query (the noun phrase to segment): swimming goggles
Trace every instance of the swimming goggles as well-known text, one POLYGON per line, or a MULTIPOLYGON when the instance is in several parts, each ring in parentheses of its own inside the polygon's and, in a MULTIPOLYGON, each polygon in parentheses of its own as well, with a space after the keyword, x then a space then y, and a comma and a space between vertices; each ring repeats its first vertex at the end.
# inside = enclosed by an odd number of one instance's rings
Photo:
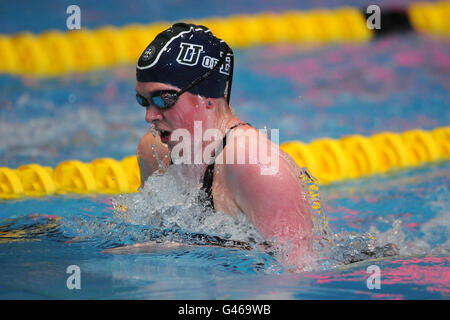
MULTIPOLYGON (((162 90, 153 92, 148 99, 136 92, 136 99, 139 104, 144 107, 154 106, 161 110, 166 110, 172 107, 177 103, 178 99, 181 95, 212 75, 215 71, 219 69, 225 61, 228 54, 231 50, 228 48, 226 52, 212 69, 207 72, 193 81, 186 87, 179 91, 173 90, 162 90)), ((229 93, 228 98, 229 100, 229 93)))

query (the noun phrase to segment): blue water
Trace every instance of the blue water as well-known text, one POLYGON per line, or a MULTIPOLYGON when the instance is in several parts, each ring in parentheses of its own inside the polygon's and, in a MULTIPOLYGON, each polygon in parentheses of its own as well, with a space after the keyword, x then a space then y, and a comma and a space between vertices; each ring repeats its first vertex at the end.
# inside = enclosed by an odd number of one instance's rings
MULTIPOLYGON (((447 297, 439 291, 434 292, 429 288, 448 289, 448 281, 445 277, 450 268, 448 255, 438 251, 433 255, 428 247, 423 252, 413 256, 416 261, 411 262, 412 256, 393 257, 351 264, 334 270, 314 271, 301 274, 287 273, 280 264, 267 254, 230 249, 210 248, 184 248, 167 252, 142 254, 114 255, 101 253, 102 249, 121 244, 129 244, 137 240, 129 238, 145 230, 145 226, 132 227, 114 224, 112 218, 113 214, 105 196, 93 197, 51 197, 43 199, 3 203, 1 213, 2 225, 13 223, 10 229, 27 231, 27 237, 18 237, 16 242, 11 239, 0 243, 0 264, 2 272, 0 276, 0 298, 92 298, 99 299, 120 298, 183 299, 187 297, 195 299, 257 299, 261 298, 276 299, 353 299, 384 298, 423 299, 447 297), (365 269, 374 263, 386 272, 380 290, 367 290, 365 269), (78 265, 82 271, 81 290, 68 290, 66 286, 66 268, 70 265, 78 265), (91 235, 82 241, 66 243, 73 235, 74 221, 78 221, 80 228, 91 235), (48 227, 48 214, 62 217, 60 227, 48 227), (426 257, 434 257, 434 261, 425 261, 426 257), (45 225, 46 229, 39 230, 38 226, 45 225)), ((448 226, 438 222, 447 214, 448 202, 449 167, 448 162, 415 170, 398 172, 389 177, 375 177, 322 188, 322 197, 326 200, 332 230, 336 232, 349 231, 362 232, 369 225, 376 226, 382 233, 392 228, 391 221, 402 218, 401 231, 405 233, 404 252, 421 252, 416 248, 409 248, 410 245, 422 245, 417 239, 427 242, 431 248, 445 247, 448 234, 448 226), (345 209, 360 211, 357 215, 347 216, 345 209), (418 227, 410 227, 410 223, 417 223, 418 227)))
MULTIPOLYGON (((381 244, 394 243, 401 249, 398 256, 363 261, 329 269, 325 266, 303 273, 291 273, 267 253, 223 248, 192 247, 157 253, 117 255, 101 253, 107 248, 149 240, 155 231, 149 225, 133 225, 116 217, 109 196, 61 196, 0 202, 0 298, 69 298, 227 299, 448 299, 450 291, 449 225, 449 162, 442 162, 320 187, 322 204, 326 210, 331 230, 349 240, 349 234, 373 233, 381 244), (66 267, 77 264, 81 270, 81 290, 68 290, 66 267), (368 266, 374 264, 381 268, 381 289, 369 290, 366 283, 368 266), (80 241, 67 241, 80 236, 80 241)), ((236 69, 233 83, 232 104, 238 116, 258 128, 280 128, 280 142, 297 139, 306 142, 323 137, 339 138, 344 135, 357 133, 367 135, 386 130, 397 132, 418 128, 429 129, 449 125, 450 42, 446 39, 411 34, 391 37, 368 43, 300 46, 284 45, 236 50, 236 69)), ((0 166, 15 167, 31 162, 54 167, 61 161, 75 159, 87 162, 100 157, 122 158, 134 153, 139 139, 149 127, 144 120, 144 110, 134 101, 134 67, 130 65, 103 71, 44 79, 26 77, 0 76, 0 166)), ((270 10, 281 11, 291 8, 307 8, 324 5, 334 7, 342 3, 333 1, 307 2, 282 1, 276 4, 270 1, 242 4, 235 2, 195 2, 189 7, 178 1, 166 1, 163 7, 154 2, 144 2, 147 9, 155 14, 149 18, 142 9, 143 1, 126 7, 114 1, 108 7, 81 1, 79 5, 86 16, 83 23, 90 28, 106 24, 121 25, 133 22, 146 22, 270 10)), ((38 32, 51 28, 64 29, 66 1, 51 4, 24 1, 0 5, 0 32, 10 33, 25 30, 38 32), (19 11, 23 19, 14 19, 19 11)), ((332 258, 338 260, 351 253, 349 245, 336 250, 332 258)), ((386 1, 386 3, 404 5, 408 1, 386 1)), ((365 2, 347 1, 352 4, 365 2)))

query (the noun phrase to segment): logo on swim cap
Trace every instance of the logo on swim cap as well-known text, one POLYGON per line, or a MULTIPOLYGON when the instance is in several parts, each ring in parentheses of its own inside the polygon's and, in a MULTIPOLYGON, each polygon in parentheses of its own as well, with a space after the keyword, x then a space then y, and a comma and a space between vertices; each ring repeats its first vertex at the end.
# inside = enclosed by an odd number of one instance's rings
POLYGON ((199 58, 200 54, 203 50, 203 46, 201 45, 196 45, 194 44, 181 42, 180 47, 181 49, 177 58, 176 61, 181 64, 186 65, 192 66, 197 65, 199 58))
POLYGON ((144 52, 142 55, 142 61, 147 61, 151 59, 154 55, 156 51, 156 48, 152 45, 150 45, 144 52))

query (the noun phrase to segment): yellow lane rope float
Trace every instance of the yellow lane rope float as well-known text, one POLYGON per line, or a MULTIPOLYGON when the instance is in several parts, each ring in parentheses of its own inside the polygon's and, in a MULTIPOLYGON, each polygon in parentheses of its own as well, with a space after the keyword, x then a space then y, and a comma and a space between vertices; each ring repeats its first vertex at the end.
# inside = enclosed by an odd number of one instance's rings
MULTIPOLYGON (((121 28, 106 26, 93 30, 84 29, 65 32, 50 30, 37 35, 26 32, 13 35, 0 35, 0 73, 42 76, 55 76, 70 72, 85 72, 119 65, 125 63, 135 63, 139 56, 146 46, 157 34, 172 24, 168 22, 158 22, 146 25, 131 24, 121 28)), ((225 40, 231 47, 238 48, 261 45, 270 45, 283 43, 338 42, 344 41, 362 42, 372 39, 376 31, 367 28, 365 14, 359 9, 348 7, 336 9, 317 9, 305 11, 292 10, 280 13, 262 13, 250 15, 235 15, 227 17, 216 17, 187 21, 208 26, 216 36, 225 40)), ((413 29, 420 32, 444 36, 450 36, 450 1, 443 1, 434 3, 413 3, 405 13, 413 29)))
MULTIPOLYGON (((407 168, 450 158, 450 127, 440 127, 431 131, 419 130, 411 130, 401 133, 383 132, 367 137, 359 135, 352 135, 337 139, 324 138, 315 140, 307 144, 299 141, 293 141, 282 143, 280 147, 293 158, 300 167, 306 167, 313 176, 322 184, 381 173, 394 169, 407 168)), ((15 169, 0 166, 0 199, 16 199, 27 196, 36 197, 48 195, 72 193, 81 194, 115 194, 136 192, 140 185, 140 174, 136 156, 129 156, 119 161, 109 158, 96 159, 89 163, 85 163, 77 160, 64 161, 54 168, 44 167, 37 164, 27 164, 15 169)))

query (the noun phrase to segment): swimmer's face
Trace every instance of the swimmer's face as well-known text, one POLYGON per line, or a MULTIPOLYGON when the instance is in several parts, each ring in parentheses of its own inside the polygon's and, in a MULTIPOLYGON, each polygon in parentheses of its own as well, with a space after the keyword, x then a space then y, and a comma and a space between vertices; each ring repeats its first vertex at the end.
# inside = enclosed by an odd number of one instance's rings
MULTIPOLYGON (((161 110, 154 106, 150 106, 146 108, 145 120, 154 125, 160 136, 162 142, 168 145, 169 149, 172 149, 179 141, 171 141, 171 135, 175 129, 186 129, 191 135, 193 138, 194 130, 194 121, 202 121, 203 128, 207 121, 207 117, 204 106, 206 102, 202 97, 185 92, 178 99, 175 105, 167 109, 161 110)), ((172 90, 179 91, 179 88, 166 84, 154 82, 136 82, 136 93, 148 99, 154 92, 162 90, 172 90)))

